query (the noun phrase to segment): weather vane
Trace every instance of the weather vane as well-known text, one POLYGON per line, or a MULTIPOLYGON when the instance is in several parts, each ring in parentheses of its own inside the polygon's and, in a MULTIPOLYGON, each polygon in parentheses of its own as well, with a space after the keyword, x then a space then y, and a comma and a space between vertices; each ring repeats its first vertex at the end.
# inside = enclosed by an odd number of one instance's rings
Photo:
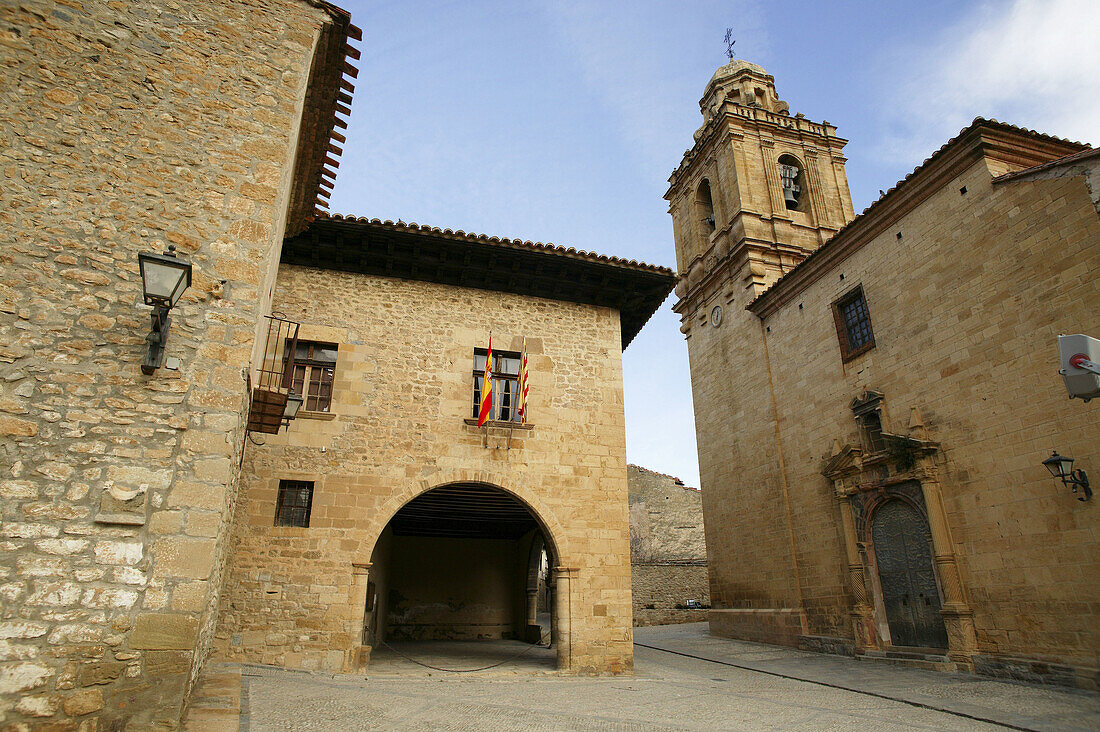
POLYGON ((731 27, 727 27, 724 39, 726 46, 726 52, 728 57, 732 62, 734 55, 734 46, 736 41, 732 36, 733 29, 731 27))

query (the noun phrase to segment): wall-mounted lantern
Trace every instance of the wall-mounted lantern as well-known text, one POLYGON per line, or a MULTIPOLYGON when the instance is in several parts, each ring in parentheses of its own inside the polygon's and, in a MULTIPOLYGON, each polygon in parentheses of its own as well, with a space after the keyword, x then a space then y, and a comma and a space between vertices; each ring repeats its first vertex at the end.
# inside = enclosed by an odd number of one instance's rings
POLYGON ((1078 487, 1082 488, 1083 496, 1078 496, 1078 500, 1087 501, 1093 496, 1085 471, 1081 469, 1072 469, 1073 458, 1060 456, 1055 450, 1051 457, 1042 461, 1054 478, 1060 478, 1064 485, 1071 486, 1074 493, 1078 493, 1078 487))
POLYGON ((191 283, 192 267, 191 263, 174 256, 175 246, 169 245, 168 250, 162 254, 140 252, 138 256, 145 304, 153 306, 151 317, 151 330, 147 337, 148 351, 141 365, 142 372, 148 376, 163 364, 167 334, 171 321, 168 314, 191 283))
POLYGON ((290 422, 295 419, 298 412, 304 402, 303 397, 291 391, 288 395, 283 414, 283 423, 288 426, 290 422))

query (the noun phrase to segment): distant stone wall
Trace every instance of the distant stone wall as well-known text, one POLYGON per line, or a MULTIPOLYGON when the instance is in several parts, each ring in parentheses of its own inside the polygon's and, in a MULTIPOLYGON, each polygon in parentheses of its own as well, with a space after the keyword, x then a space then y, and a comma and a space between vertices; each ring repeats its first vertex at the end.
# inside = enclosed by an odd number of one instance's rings
POLYGON ((700 492, 685 485, 677 478, 633 465, 628 465, 630 516, 633 613, 635 626, 702 621, 706 619, 705 610, 688 610, 675 608, 689 600, 697 600, 705 607, 710 605, 709 587, 700 492))
POLYGON ((700 491, 686 486, 677 478, 629 464, 628 471, 631 535, 631 562, 679 561, 706 560, 706 554, 701 497, 700 491))
POLYGON ((697 600, 704 608, 710 605, 708 574, 706 564, 644 564, 632 563, 632 578, 634 626, 674 623, 706 621, 706 609, 688 610, 676 606, 685 604, 687 600, 697 600))
POLYGON ((279 250, 302 109, 316 40, 327 13, 301 0, 109 3, 0 2, 0 364, 0 722, 5 729, 175 727, 190 683, 200 667, 214 619, 235 496, 246 396, 245 377, 257 325, 266 310, 268 264, 279 250), (142 301, 137 253, 163 251, 171 243, 194 265, 192 285, 173 312, 166 354, 181 362, 145 377, 139 370, 150 320, 142 301))

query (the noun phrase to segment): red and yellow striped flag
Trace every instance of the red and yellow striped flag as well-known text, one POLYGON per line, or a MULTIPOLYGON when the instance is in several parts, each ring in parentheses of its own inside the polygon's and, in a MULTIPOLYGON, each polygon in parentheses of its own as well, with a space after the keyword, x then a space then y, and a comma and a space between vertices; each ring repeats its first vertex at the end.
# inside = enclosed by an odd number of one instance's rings
POLYGON ((523 341, 518 390, 518 411, 521 423, 527 423, 527 408, 529 389, 528 357, 526 350, 526 342, 524 337, 523 341))
POLYGON ((492 386, 493 377, 492 372, 493 357, 490 333, 488 349, 486 353, 486 357, 481 393, 481 398, 480 409, 478 419, 478 427, 483 426, 491 417, 493 401, 492 386))

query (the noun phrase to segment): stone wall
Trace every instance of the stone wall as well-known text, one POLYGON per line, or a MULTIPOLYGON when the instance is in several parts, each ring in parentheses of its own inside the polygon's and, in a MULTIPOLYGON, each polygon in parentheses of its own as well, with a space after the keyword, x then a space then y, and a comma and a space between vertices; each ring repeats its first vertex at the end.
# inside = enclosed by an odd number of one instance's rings
POLYGON ((762 609, 805 608, 807 634, 852 638, 850 611, 853 606, 838 500, 821 467, 841 444, 861 444, 850 403, 869 388, 884 393, 884 430, 902 435, 919 428, 940 446, 935 471, 980 652, 1051 660, 1080 667, 1097 667, 1100 642, 1093 609, 1100 600, 1094 559, 1098 549, 1097 502, 1081 503, 1040 464, 1054 446, 1090 471, 1100 448, 1094 427, 1097 405, 1068 400, 1058 372, 1057 333, 1100 333, 1100 283, 1088 274, 1100 270, 1100 223, 1083 177, 993 183, 992 178, 1020 166, 984 159, 943 182, 913 210, 890 221, 873 240, 835 264, 762 322, 743 311, 743 295, 730 303, 736 316, 717 328, 695 325, 690 340, 713 587, 717 604, 762 609), (861 283, 874 327, 875 348, 845 364, 841 358, 830 304, 861 283), (789 494, 789 528, 782 501, 789 494))
POLYGON ((707 568, 705 564, 643 563, 633 562, 631 567, 632 573, 632 589, 634 626, 703 621, 707 619, 705 608, 710 604, 707 568), (687 610, 684 606, 687 600, 697 600, 702 608, 687 610))
POLYGON ((677 561, 705 560, 706 555, 700 490, 685 486, 679 479, 630 464, 628 468, 631 545, 632 562, 677 561))
POLYGON ((622 672, 632 668, 629 539, 619 315, 608 309, 442 285, 283 265, 279 270, 275 309, 303 322, 299 338, 339 343, 331 413, 301 415, 287 431, 247 445, 241 507, 237 515, 228 598, 217 635, 218 652, 225 658, 293 667, 351 671, 357 667, 364 619, 366 573, 376 541, 391 517, 408 501, 428 489, 455 482, 485 483, 506 489, 526 504, 546 532, 556 568, 560 665, 575 672, 622 672), (482 429, 464 422, 471 417, 473 352, 485 345, 491 328, 496 350, 519 350, 525 334, 531 363, 530 430, 482 429), (273 526, 278 481, 290 478, 315 481, 313 511, 308 529, 273 526))
MULTIPOLYGON (((943 447, 937 474, 981 649, 1098 666, 1100 635, 1091 609, 1100 599, 1092 558, 1099 549, 1097 503, 1079 503, 1040 463, 1054 447, 1090 468, 1100 449, 1096 429, 1097 405, 1068 400, 1058 370, 1057 333, 1100 333, 1100 282, 1086 274, 1100 269, 1100 223, 1082 177, 992 184, 991 177, 1006 171, 1005 164, 982 161, 943 186, 936 194, 800 294, 798 300, 765 321, 786 460, 799 536, 835 533, 837 503, 818 471, 834 440, 859 444, 849 402, 867 388, 885 394, 886 431, 906 434, 916 407, 930 436, 943 447), (859 282, 863 284, 874 328, 876 347, 853 362, 841 364, 829 303, 859 282)), ((799 557, 808 604, 837 609, 820 615, 844 616, 836 567, 819 559, 821 546, 801 544, 799 557)), ((813 620, 814 632, 831 635, 839 624, 813 620)), ((768 412, 758 409, 756 420, 766 422, 768 412)))
POLYGON ((704 609, 687 610, 681 606, 688 600, 698 600, 704 608, 710 605, 710 599, 700 490, 685 486, 679 479, 630 464, 628 468, 629 491, 633 614, 635 626, 700 621, 707 619, 704 609))
POLYGON ((246 395, 244 375, 269 284, 264 275, 280 241, 308 72, 324 11, 298 0, 112 3, 27 1, 0 6, 0 343, 0 721, 19 724, 176 725, 189 683, 201 663, 215 607, 234 497, 246 395), (170 243, 195 264, 193 284, 173 313, 167 353, 182 365, 144 377, 139 370, 150 322, 142 302, 137 252, 160 252, 170 243))
POLYGON ((386 615, 387 637, 397 640, 475 640, 519 637, 516 631, 517 597, 524 597, 523 577, 519 570, 519 542, 502 539, 468 539, 428 537, 395 537, 390 555, 392 584, 386 615))

